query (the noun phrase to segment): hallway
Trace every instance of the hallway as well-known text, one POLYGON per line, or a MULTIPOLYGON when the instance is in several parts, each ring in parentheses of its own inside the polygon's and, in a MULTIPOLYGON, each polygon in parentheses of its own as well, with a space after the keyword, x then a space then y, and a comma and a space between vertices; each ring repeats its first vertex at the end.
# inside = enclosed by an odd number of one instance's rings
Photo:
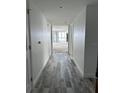
POLYGON ((82 0, 57 0, 59 1, 53 0, 29 0, 29 5, 27 8, 27 30, 26 39, 27 37, 26 46, 27 46, 26 51, 27 64, 26 85, 27 93, 40 93, 93 93, 97 90, 95 82, 97 82, 98 78, 97 74, 98 52, 98 4, 97 0, 92 0, 88 1, 82 0))
POLYGON ((33 93, 95 93, 95 86, 94 88, 95 84, 95 80, 88 79, 84 79, 82 78, 80 73, 77 67, 73 61, 72 62, 68 54, 64 53, 55 53, 57 54, 53 54, 53 55, 48 62, 42 73, 38 82, 35 87, 35 89, 33 93))

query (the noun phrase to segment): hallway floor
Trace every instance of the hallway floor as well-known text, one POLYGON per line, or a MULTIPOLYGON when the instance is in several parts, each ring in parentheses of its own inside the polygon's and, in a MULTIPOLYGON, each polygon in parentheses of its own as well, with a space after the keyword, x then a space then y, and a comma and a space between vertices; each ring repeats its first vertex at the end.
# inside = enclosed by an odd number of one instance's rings
POLYGON ((67 53, 68 51, 68 43, 67 42, 65 43, 53 43, 53 49, 54 53, 67 53))
POLYGON ((48 62, 40 77, 39 81, 35 87, 34 91, 32 92, 35 93, 95 93, 95 80, 93 79, 86 79, 82 78, 80 73, 77 67, 73 61, 71 61, 70 56, 69 58, 68 54, 64 53, 55 53, 57 54, 53 54, 53 55, 48 62))

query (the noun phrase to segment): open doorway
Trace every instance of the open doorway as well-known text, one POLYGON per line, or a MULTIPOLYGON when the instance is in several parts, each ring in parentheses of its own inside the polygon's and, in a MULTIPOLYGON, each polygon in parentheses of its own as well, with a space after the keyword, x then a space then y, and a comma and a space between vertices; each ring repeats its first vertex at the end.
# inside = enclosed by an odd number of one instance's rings
POLYGON ((67 25, 63 26, 61 26, 53 25, 52 28, 52 43, 53 49, 53 53, 68 53, 68 26, 67 25))

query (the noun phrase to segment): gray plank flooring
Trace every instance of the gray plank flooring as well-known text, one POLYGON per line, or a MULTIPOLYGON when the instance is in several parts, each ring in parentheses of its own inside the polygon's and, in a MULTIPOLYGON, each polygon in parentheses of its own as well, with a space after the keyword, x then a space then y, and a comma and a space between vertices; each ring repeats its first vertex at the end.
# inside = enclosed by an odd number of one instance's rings
POLYGON ((94 88, 95 84, 94 79, 91 80, 91 79, 82 78, 82 77, 76 65, 70 58, 67 53, 55 53, 48 62, 42 73, 38 82, 33 91, 33 93, 95 93, 95 86, 94 88))

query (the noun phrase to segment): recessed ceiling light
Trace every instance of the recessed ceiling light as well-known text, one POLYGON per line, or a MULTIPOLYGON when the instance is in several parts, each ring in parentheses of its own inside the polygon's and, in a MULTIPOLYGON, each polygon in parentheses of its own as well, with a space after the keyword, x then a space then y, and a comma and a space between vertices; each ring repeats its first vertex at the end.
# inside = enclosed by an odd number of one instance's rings
POLYGON ((58 7, 61 8, 63 8, 63 6, 58 7))

